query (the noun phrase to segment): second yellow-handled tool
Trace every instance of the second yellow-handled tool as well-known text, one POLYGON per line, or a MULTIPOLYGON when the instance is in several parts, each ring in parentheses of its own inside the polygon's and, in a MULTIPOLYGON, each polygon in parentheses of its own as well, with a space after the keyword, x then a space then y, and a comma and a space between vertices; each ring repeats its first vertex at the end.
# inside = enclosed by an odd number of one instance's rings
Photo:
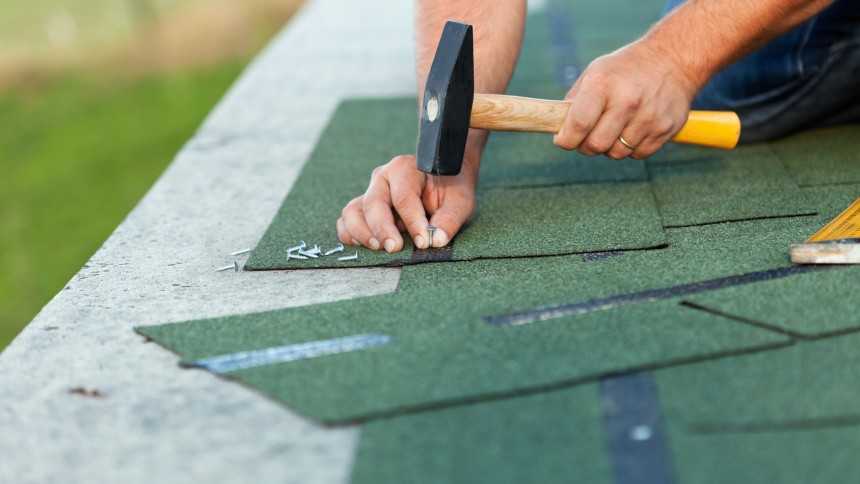
MULTIPOLYGON (((471 25, 450 21, 445 25, 425 86, 417 150, 417 166, 422 171, 438 175, 457 175, 460 171, 469 128, 499 131, 520 131, 558 133, 570 107, 569 101, 555 101, 491 94, 474 94, 472 30, 471 25)), ((734 112, 692 111, 684 127, 672 140, 677 142, 728 149, 736 146, 740 133, 740 120, 734 112)))

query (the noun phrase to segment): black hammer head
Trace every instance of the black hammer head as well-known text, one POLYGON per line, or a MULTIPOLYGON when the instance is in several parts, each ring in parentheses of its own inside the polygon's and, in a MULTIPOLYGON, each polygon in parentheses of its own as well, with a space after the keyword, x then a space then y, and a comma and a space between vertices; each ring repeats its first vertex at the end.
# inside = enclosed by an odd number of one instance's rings
POLYGON ((443 30, 425 87, 419 130, 417 153, 417 166, 422 171, 437 175, 458 175, 461 169, 469 127, 474 90, 473 55, 473 38, 471 25, 448 20, 443 30))

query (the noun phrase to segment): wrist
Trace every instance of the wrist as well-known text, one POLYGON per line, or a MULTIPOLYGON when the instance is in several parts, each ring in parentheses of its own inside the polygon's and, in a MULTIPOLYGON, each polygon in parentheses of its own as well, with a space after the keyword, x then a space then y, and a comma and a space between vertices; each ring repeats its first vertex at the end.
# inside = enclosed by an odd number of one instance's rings
POLYGON ((648 57, 658 62, 662 61, 666 66, 664 76, 674 79, 681 84, 688 93, 691 101, 695 95, 707 82, 713 74, 706 63, 700 58, 692 57, 686 55, 678 49, 668 45, 656 36, 646 36, 634 43, 646 51, 648 57))
POLYGON ((489 134, 487 131, 474 129, 470 129, 469 132, 463 158, 461 174, 470 178, 476 183, 478 176, 482 154, 489 134))
MULTIPOLYGON (((694 93, 704 87, 708 80, 748 50, 750 44, 755 44, 759 34, 751 23, 760 24, 763 20, 753 20, 760 15, 760 9, 770 7, 756 6, 752 11, 745 13, 736 5, 744 2, 714 2, 690 0, 675 8, 649 30, 637 43, 642 44, 654 54, 658 60, 666 60, 673 65, 672 74, 686 80, 694 93)), ((774 2, 749 2, 756 5, 774 2)))

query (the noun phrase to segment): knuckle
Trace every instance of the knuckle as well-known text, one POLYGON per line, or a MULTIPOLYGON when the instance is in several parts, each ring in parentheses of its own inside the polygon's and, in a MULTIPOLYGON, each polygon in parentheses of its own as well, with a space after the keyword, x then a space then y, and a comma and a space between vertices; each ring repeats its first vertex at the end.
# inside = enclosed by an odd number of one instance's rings
POLYGON ((570 151, 576 149, 578 145, 572 142, 569 138, 565 137, 559 137, 553 142, 556 146, 562 149, 570 151))
POLYGON ((357 211, 360 206, 361 202, 361 196, 352 200, 344 206, 341 213, 341 217, 346 221, 351 215, 357 211))
POLYGON ((607 153, 607 156, 613 159, 617 160, 621 160, 625 158, 626 156, 613 149, 607 153))
POLYGON ((400 167, 414 163, 413 162, 413 157, 405 155, 399 155, 392 159, 390 163, 393 167, 400 167))
POLYGON ((408 213, 410 214, 404 214, 400 216, 401 223, 406 227, 410 229, 414 229, 423 230, 423 227, 419 223, 419 217, 415 214, 408 213))
POLYGON ((587 80, 592 87, 605 91, 607 91, 613 83, 612 74, 602 67, 608 62, 608 56, 602 56, 594 61, 590 66, 592 68, 588 74, 587 80))
POLYGON ((592 128, 594 124, 591 120, 586 119, 579 116, 573 115, 570 120, 569 125, 575 132, 581 133, 585 133, 589 132, 592 128))
POLYGON ((408 207, 411 198, 409 194, 405 192, 399 191, 401 192, 396 192, 392 194, 392 202, 395 208, 399 208, 408 207))
POLYGON ((643 142, 641 146, 636 149, 635 153, 630 156, 636 159, 643 159, 648 157, 654 154, 659 148, 660 144, 652 140, 648 140, 647 142, 643 142))
POLYGON ((672 126, 661 122, 653 124, 652 130, 651 137, 658 140, 667 140, 672 131, 672 126))
POLYGON ((367 201, 367 199, 360 210, 363 217, 369 220, 374 214, 374 205, 372 201, 367 201))
POLYGON ((660 119, 657 114, 653 109, 645 108, 640 110, 637 116, 639 121, 642 125, 651 127, 658 123, 660 119))
POLYGON ((407 232, 413 236, 421 235, 428 224, 422 223, 417 217, 410 220, 403 220, 404 230, 401 231, 407 232))
POLYGON ((384 227, 384 226, 381 222, 377 221, 372 221, 369 225, 369 229, 371 233, 378 237, 379 234, 383 233, 384 227))
POLYGON ((667 119, 660 123, 659 129, 663 137, 667 137, 671 135, 675 130, 675 124, 671 120, 667 119))
POLYGON ((585 147, 590 151, 597 153, 604 153, 608 151, 611 146, 607 143, 605 141, 593 138, 588 138, 585 143, 585 147))
POLYGON ((644 159, 649 157, 653 155, 656 151, 657 150, 643 150, 641 153, 637 152, 636 159, 644 159))
POLYGON ((637 110, 641 106, 642 102, 642 98, 638 92, 622 94, 621 106, 628 111, 632 111, 637 110))
POLYGON ((344 230, 345 231, 339 231, 338 233, 338 237, 340 242, 346 245, 353 245, 352 242, 352 238, 350 234, 344 230))

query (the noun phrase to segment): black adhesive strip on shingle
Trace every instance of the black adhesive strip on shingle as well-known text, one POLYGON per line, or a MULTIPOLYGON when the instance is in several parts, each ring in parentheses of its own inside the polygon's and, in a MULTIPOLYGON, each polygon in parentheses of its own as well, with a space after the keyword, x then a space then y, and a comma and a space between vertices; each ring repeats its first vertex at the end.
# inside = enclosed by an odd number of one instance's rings
POLYGON ((579 47, 573 35, 574 26, 567 7, 558 1, 552 1, 547 7, 549 30, 556 67, 557 82, 564 88, 569 88, 578 78, 582 70, 578 55, 579 47))
POLYGON ((566 304, 539 308, 513 313, 486 317, 485 321, 490 324, 498 326, 510 326, 527 324, 570 316, 574 316, 627 305, 640 302, 652 301, 714 290, 728 287, 781 278, 797 274, 831 269, 839 266, 817 265, 800 265, 748 273, 675 286, 660 288, 566 304))
POLYGON ((656 390, 651 377, 644 373, 633 373, 600 379, 600 392, 605 436, 611 467, 616 484, 670 484, 675 482, 671 454, 656 390))
POLYGON ((445 246, 440 248, 418 249, 414 249, 410 263, 434 262, 451 261, 452 257, 453 241, 445 246))

